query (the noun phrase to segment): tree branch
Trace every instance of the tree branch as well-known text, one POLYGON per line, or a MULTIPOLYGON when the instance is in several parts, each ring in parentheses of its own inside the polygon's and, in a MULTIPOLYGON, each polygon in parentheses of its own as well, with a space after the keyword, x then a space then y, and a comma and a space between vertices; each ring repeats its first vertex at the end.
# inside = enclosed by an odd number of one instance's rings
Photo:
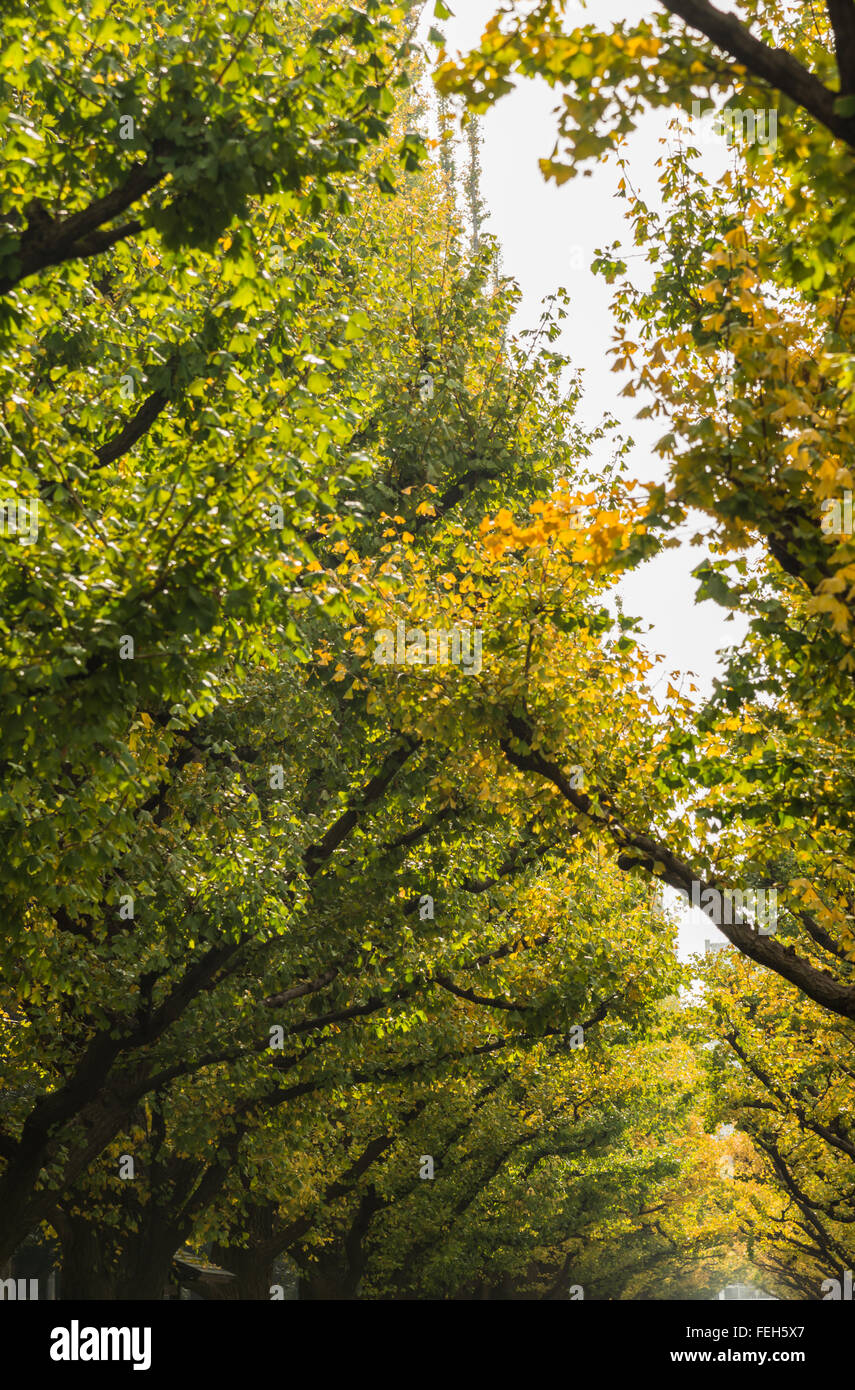
MULTIPOLYGON (((721 894, 721 885, 704 882, 693 868, 657 840, 622 825, 617 819, 596 809, 590 796, 572 787, 558 765, 531 748, 535 730, 520 716, 510 715, 507 722, 512 738, 500 740, 500 746, 510 764, 521 771, 542 776, 551 782, 574 809, 594 821, 609 835, 620 851, 617 866, 626 872, 640 867, 691 898, 693 885, 698 883, 701 899, 710 890, 721 894), (526 745, 528 752, 522 752, 511 743, 526 745)), ((787 980, 822 1007, 847 1019, 855 1019, 855 987, 845 985, 796 954, 793 948, 760 935, 744 922, 716 923, 712 909, 704 909, 724 936, 743 954, 787 980)))
POLYGON ((666 9, 683 20, 688 26, 701 32, 714 44, 772 87, 781 92, 827 127, 835 135, 855 148, 855 120, 837 115, 833 107, 839 94, 829 89, 788 52, 770 47, 753 36, 735 15, 723 13, 705 0, 663 0, 666 9))
POLYGON ((855 92, 855 7, 852 0, 826 0, 826 7, 834 34, 836 58, 840 82, 840 92, 845 95, 855 92))
MULTIPOLYGON (((47 267, 101 252, 119 240, 135 234, 142 228, 142 222, 134 221, 106 231, 99 230, 136 202, 165 178, 167 172, 150 157, 144 162, 135 166, 122 184, 80 211, 62 220, 52 219, 39 202, 31 203, 26 210, 29 220, 20 240, 18 270, 0 282, 0 293, 6 293, 18 283, 47 267)), ((158 148, 156 154, 165 153, 164 148, 158 148)))

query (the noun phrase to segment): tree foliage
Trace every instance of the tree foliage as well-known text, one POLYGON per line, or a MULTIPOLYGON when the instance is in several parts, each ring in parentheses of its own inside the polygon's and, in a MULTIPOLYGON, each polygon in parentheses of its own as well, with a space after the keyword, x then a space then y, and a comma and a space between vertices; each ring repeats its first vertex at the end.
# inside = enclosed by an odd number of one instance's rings
MULTIPOLYGON (((848 887, 847 630, 839 616, 849 552, 817 534, 823 492, 807 495, 848 412, 837 242, 807 285, 804 255, 820 233, 793 192, 796 144, 776 169, 750 155, 738 177, 711 187, 682 144, 662 170, 668 215, 660 224, 626 185, 634 233, 657 267, 652 290, 636 290, 616 253, 600 259, 616 290, 618 353, 669 418, 672 483, 644 494, 629 482, 613 420, 586 431, 576 417, 581 380, 556 346, 568 299, 557 291, 535 330, 510 331, 519 290, 498 274, 490 236, 468 236, 436 141, 431 159, 409 6, 363 5, 151 7, 12 6, 0 96, 13 133, 4 167, 2 496, 29 500, 39 533, 2 536, 3 899, 7 928, 0 954, 0 1260, 38 1229, 56 1234, 67 1297, 159 1297, 179 1246, 210 1255, 235 1273, 238 1297, 268 1298, 282 1268, 299 1269, 304 1296, 330 1298, 701 1298, 752 1268, 805 1297, 848 1258, 847 1089, 831 1062, 855 1012, 848 887), (750 609, 752 634, 703 708, 677 687, 657 703, 638 622, 610 604, 615 574, 667 542, 691 505, 710 518, 718 559, 698 572, 705 595, 750 609), (677 887, 774 886, 782 908, 776 937, 738 920, 722 928, 739 952, 693 995, 655 879, 677 887), (783 215, 798 251, 774 259, 772 233, 783 215), (806 1042, 763 1056, 762 1027, 806 1042), (595 471, 592 452, 609 440, 611 467, 595 471), (716 375, 729 353, 732 390, 716 375)), ((627 130, 643 105, 727 82, 724 65, 680 72, 667 25, 564 36, 545 11, 511 37, 493 26, 481 57, 443 78, 478 104, 514 65, 577 83, 594 144, 564 128, 577 162, 612 147, 599 125, 627 130)), ((838 134, 825 125, 808 162, 819 189, 838 134)))

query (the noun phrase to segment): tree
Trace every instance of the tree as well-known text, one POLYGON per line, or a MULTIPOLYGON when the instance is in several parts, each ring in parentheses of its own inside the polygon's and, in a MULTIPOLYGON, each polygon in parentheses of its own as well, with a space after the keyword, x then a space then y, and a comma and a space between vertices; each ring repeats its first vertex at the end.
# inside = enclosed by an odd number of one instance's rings
POLYGON ((822 1299, 824 1281, 835 1278, 842 1282, 853 1258, 851 1164, 854 1150, 851 1126, 852 1075, 849 1060, 852 1044, 848 1024, 827 1017, 814 1005, 786 997, 777 982, 738 957, 715 958, 706 973, 706 989, 697 1024, 699 1031, 716 1041, 705 1052, 710 1073, 710 1119, 734 1125, 745 1139, 730 1168, 735 1185, 744 1191, 739 1218, 747 1251, 755 1266, 768 1272, 783 1297, 822 1299))
MULTIPOLYGON (((730 942, 830 1011, 851 1020, 855 1007, 850 961, 854 945, 846 917, 852 891, 845 870, 826 877, 825 866, 852 837, 847 793, 821 785, 821 807, 804 795, 805 738, 830 719, 836 735, 851 703, 848 602, 851 537, 836 538, 822 521, 837 488, 849 485, 838 451, 849 430, 847 355, 849 277, 846 180, 852 117, 826 81, 849 81, 845 21, 834 4, 816 30, 803 31, 777 5, 764 6, 760 40, 746 23, 703 4, 668 5, 653 22, 600 33, 594 24, 563 33, 559 6, 543 5, 511 25, 490 24, 479 51, 440 70, 440 86, 461 92, 479 110, 508 88, 511 72, 538 73, 569 88, 562 115, 563 155, 544 164, 546 174, 562 179, 613 148, 646 107, 668 103, 688 112, 700 92, 727 88, 751 110, 763 104, 785 117, 774 163, 760 142, 734 151, 735 171, 714 189, 694 166, 691 136, 666 161, 661 181, 668 217, 658 220, 623 180, 636 240, 657 268, 648 294, 623 284, 617 294, 616 367, 635 371, 625 393, 648 389, 670 426, 658 449, 672 463, 669 484, 603 495, 590 516, 591 541, 576 553, 600 574, 640 561, 668 542, 693 507, 711 519, 703 538, 722 557, 698 566, 699 596, 750 612, 752 635, 746 651, 734 654, 714 700, 697 715, 675 694, 666 714, 673 727, 652 772, 664 797, 677 788, 691 800, 691 850, 686 813, 615 797, 615 786, 602 786, 591 800, 563 782, 559 742, 552 753, 537 720, 509 715, 508 755, 519 769, 551 781, 578 816, 595 818, 627 869, 641 867, 687 895, 695 884, 714 901, 744 885, 774 889, 787 907, 787 942, 758 934, 747 919, 720 923, 730 942), (757 543, 765 547, 766 565, 750 569, 743 553, 757 543), (706 42, 687 36, 674 15, 701 29, 706 42), (771 35, 791 52, 770 48, 771 35), (733 771, 734 744, 742 765, 733 771), (828 209, 818 219, 807 207, 828 209)), ((560 497, 547 528, 497 518, 497 544, 542 543, 559 533, 567 508, 560 497)), ((598 259, 606 278, 626 277, 624 264, 615 250, 598 259)), ((810 777, 822 784, 821 755, 810 777)))
MULTIPOLYGON (((3 550, 3 619, 9 626, 0 699, 9 726, 1 1018, 0 1259, 41 1226, 62 1243, 66 1296, 158 1297, 183 1243, 233 1267, 239 1297, 268 1297, 276 1259, 299 1267, 309 1297, 570 1297, 579 1283, 597 1298, 708 1290, 724 1280, 746 1211, 715 1173, 720 1145, 705 1129, 703 1074, 689 1054, 672 924, 649 885, 623 872, 639 864, 682 886, 713 847, 725 882, 806 882, 815 850, 752 833, 745 786, 724 768, 721 716, 677 696, 670 728, 652 699, 636 622, 608 610, 614 568, 645 550, 652 512, 627 518, 621 442, 605 480, 589 466, 595 441, 574 419, 580 381, 554 347, 565 308, 559 292, 529 335, 508 333, 516 286, 491 280, 495 245, 470 246, 444 170, 422 160, 409 15, 390 6, 241 13, 224 3, 191 24, 176 6, 153 21, 142 8, 117 21, 95 2, 52 23, 16 12, 3 92, 25 132, 5 174, 19 210, 5 230, 8 485, 48 509, 38 536, 3 550), (703 800, 713 786, 734 805, 726 834, 703 800), (140 150, 128 161, 109 122, 127 119, 140 150), (701 770, 684 823, 689 749, 701 770), (40 124, 56 133, 37 158, 28 153, 40 124), (163 88, 149 91, 135 74, 154 66, 163 88)), ((826 918, 790 895, 781 916, 785 940, 808 934, 801 954, 738 923, 725 928, 748 954, 847 1018, 849 961, 826 918)), ((784 1143, 760 1224, 793 1181, 806 1192, 793 1145, 784 1143)), ((837 1194, 808 1191, 833 1221, 837 1194)))
MULTIPOLYGON (((5 765, 4 977, 12 1002, 5 1018, 16 1074, 3 1148, 11 1244, 52 1199, 41 1172, 56 1157, 71 1182, 145 1093, 148 1069, 134 1064, 221 977, 264 899, 234 894, 213 920, 210 899, 178 927, 161 916, 192 869, 162 829, 173 775, 186 768, 185 803, 202 756, 190 733, 240 686, 243 662, 293 639, 283 605, 294 564, 307 553, 299 531, 308 508, 331 512, 339 459, 326 458, 332 441, 347 445, 354 434, 346 398, 327 412, 322 398, 353 355, 361 317, 342 319, 328 285, 336 254, 312 221, 323 207, 343 208, 360 153, 387 136, 388 80, 401 80, 401 13, 383 5, 342 16, 324 4, 298 18, 210 7, 189 33, 180 6, 152 21, 141 6, 118 21, 98 3, 82 13, 57 10, 48 22, 17 6, 11 17, 2 91, 16 130, 3 175, 11 214, 4 236, 8 401, 3 425, 9 486, 50 512, 37 549, 3 544, 5 765), (162 91, 148 91, 147 70, 162 73, 162 91), (138 205, 135 222, 113 225, 122 213, 138 205), (295 100, 303 81, 313 100, 295 100)), ((404 165, 413 168, 419 144, 404 136, 404 165)), ((391 188, 388 165, 377 162, 377 180, 391 188)))
MULTIPOLYGON (((404 1034, 425 1025, 405 1013, 423 992, 458 998, 451 1021, 431 1029, 428 1057, 379 1058, 371 1076, 518 1045, 531 1013, 533 1038, 584 1022, 593 1029, 611 1008, 641 1017, 639 1002, 618 1001, 611 967, 561 997, 554 983, 510 1009, 519 1019, 506 1038, 488 1042, 455 1015, 485 1008, 467 975, 528 946, 526 932, 502 919, 503 882, 534 872, 551 847, 521 822, 509 826, 475 794, 451 804, 448 755, 411 735, 329 665, 328 652, 348 650, 349 596, 340 592, 343 553, 372 562, 393 501, 425 543, 436 530, 438 550, 457 545, 445 520, 475 492, 527 495, 539 485, 544 450, 586 448, 559 387, 559 361, 500 346, 512 292, 486 293, 489 253, 467 264, 448 220, 429 231, 446 195, 428 178, 394 216, 367 192, 319 237, 311 201, 289 212, 287 256, 268 217, 270 199, 247 204, 260 264, 234 281, 228 232, 215 272, 238 289, 211 312, 204 250, 165 246, 155 283, 124 237, 100 251, 109 282, 56 322, 55 294, 11 356, 31 395, 14 447, 50 432, 58 459, 77 458, 74 486, 41 480, 59 522, 79 504, 101 546, 69 523, 54 573, 22 560, 9 579, 19 611, 38 615, 44 649, 28 704, 17 706, 20 780, 8 809, 14 832, 8 903, 23 910, 8 945, 8 964, 24 974, 23 989, 7 986, 3 1178, 6 1252, 41 1219, 53 1219, 66 1251, 67 1290, 156 1297, 176 1244, 190 1235, 278 1105, 341 1084, 367 1067, 365 1039, 341 1025, 401 1014, 404 1034), (145 404, 93 451, 73 433, 68 399, 83 398, 106 367, 91 345, 102 331, 112 334, 111 361, 139 340, 156 345, 176 318, 178 343, 203 324, 190 364, 166 357, 183 388, 153 374, 145 404), (448 938, 409 927, 427 883, 456 925, 448 938), (57 584, 79 645, 58 661, 50 643, 70 638, 44 600, 57 584), (58 791, 59 805, 44 839, 30 808, 58 791), (498 899, 474 941, 475 901, 498 899), (272 495, 279 525, 247 511, 272 495), (281 1026, 295 1052, 279 1057, 269 1035, 281 1026), (426 368, 434 368, 434 397, 417 396, 426 368), (434 437, 425 460, 423 429, 433 401, 434 437), (147 549, 134 545, 155 504, 147 549), (47 375, 70 393, 38 394, 47 375), (331 723, 338 735, 322 757, 331 723)), ((57 275, 93 275, 85 255, 57 275)))

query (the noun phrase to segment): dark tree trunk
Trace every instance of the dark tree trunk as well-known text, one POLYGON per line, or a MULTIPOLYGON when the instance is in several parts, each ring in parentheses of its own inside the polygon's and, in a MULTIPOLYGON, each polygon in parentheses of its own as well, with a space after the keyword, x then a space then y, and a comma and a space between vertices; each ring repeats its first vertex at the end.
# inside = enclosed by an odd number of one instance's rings
POLYGON ((121 1234, 122 1253, 116 1252, 116 1231, 105 1229, 90 1218, 75 1214, 60 1213, 54 1218, 62 1247, 61 1300, 161 1300, 170 1280, 172 1258, 182 1239, 170 1223, 151 1212, 139 1231, 124 1230, 121 1234))
POLYGON ((273 1277, 273 1257, 254 1247, 245 1248, 215 1246, 212 1257, 216 1264, 235 1275, 236 1282, 223 1291, 222 1297, 229 1300, 252 1301, 268 1301, 271 1296, 270 1290, 275 1281, 273 1277))
POLYGON ((60 1294, 62 1300, 110 1300, 116 1297, 115 1269, 98 1226, 82 1216, 63 1213, 52 1218, 61 1243, 62 1259, 60 1294))
POLYGON ((313 1263, 306 1273, 301 1271, 299 1287, 299 1301, 349 1301, 355 1298, 359 1277, 354 1278, 353 1273, 332 1260, 328 1264, 313 1263))
POLYGON ((236 1283, 223 1292, 223 1298, 251 1301, 266 1301, 270 1299, 270 1289, 274 1282, 273 1264, 278 1252, 278 1244, 275 1238, 276 1203, 265 1203, 247 1206, 243 1219, 243 1230, 248 1242, 245 1246, 214 1245, 212 1257, 216 1263, 236 1276, 236 1283))
POLYGON ((180 1240, 170 1228, 158 1228, 153 1231, 147 1231, 134 1238, 122 1262, 122 1267, 116 1288, 116 1297, 121 1300, 134 1300, 155 1301, 163 1299, 171 1278, 172 1259, 180 1240))

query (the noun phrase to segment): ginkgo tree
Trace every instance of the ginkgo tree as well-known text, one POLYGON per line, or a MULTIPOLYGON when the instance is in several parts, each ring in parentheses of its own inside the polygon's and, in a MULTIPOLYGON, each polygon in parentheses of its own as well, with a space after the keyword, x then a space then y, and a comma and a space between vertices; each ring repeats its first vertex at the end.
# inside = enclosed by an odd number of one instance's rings
POLYGON ((600 576, 645 560, 689 518, 714 555, 698 567, 699 595, 750 615, 750 641, 733 655, 711 702, 698 714, 675 694, 665 712, 670 727, 648 772, 656 801, 635 802, 602 779, 593 798, 566 784, 566 747, 574 733, 544 738, 544 716, 508 711, 508 755, 519 769, 550 781, 578 817, 595 818, 627 869, 641 867, 687 895, 694 884, 714 897, 744 884, 776 891, 782 908, 779 937, 760 935, 749 921, 720 922, 729 941, 827 1009, 849 1020, 855 1015, 851 878, 844 864, 852 835, 846 767, 851 703, 851 537, 842 523, 848 476, 845 445, 851 426, 851 170, 853 125, 848 7, 831 3, 806 27, 801 11, 780 3, 751 6, 745 17, 723 14, 705 1, 666 3, 649 21, 605 27, 564 21, 561 3, 506 9, 488 26, 478 51, 440 68, 438 82, 480 110, 508 90, 515 75, 539 74, 564 90, 558 144, 543 173, 563 181, 594 159, 623 160, 619 145, 647 109, 670 107, 678 115, 661 176, 661 214, 622 179, 634 240, 653 265, 650 288, 634 288, 619 248, 605 250, 594 263, 615 289, 615 368, 630 375, 624 393, 647 395, 641 414, 661 414, 667 430, 658 447, 670 470, 665 485, 620 483, 617 495, 592 497, 582 538, 561 541, 576 500, 557 496, 542 518, 496 515, 491 533, 501 547, 563 545, 600 576), (715 184, 697 161, 699 131, 684 119, 708 97, 726 98, 726 110, 775 111, 778 141, 734 143, 731 169, 715 184))
MULTIPOLYGON (((8 424, 13 457, 45 447, 59 469, 43 479, 54 568, 42 569, 42 549, 11 555, 10 594, 46 641, 36 668, 8 666, 31 681, 26 701, 9 686, 10 729, 27 755, 6 805, 12 829, 8 905, 20 913, 6 945, 3 1168, 5 1253, 42 1219, 53 1219, 66 1253, 69 1292, 117 1290, 155 1297, 175 1246, 192 1233, 243 1152, 261 1144, 269 1107, 354 1080, 371 1062, 362 1020, 374 1029, 399 1008, 405 1037, 419 1029, 405 1010, 436 990, 458 1001, 446 1030, 429 1023, 428 1065, 600 1022, 610 1010, 640 1024, 650 1001, 640 987, 623 999, 608 949, 586 970, 557 962, 509 1007, 518 1025, 497 1042, 461 1025, 468 1009, 487 1009, 468 976, 527 948, 530 928, 509 905, 506 883, 533 871, 550 848, 522 816, 509 823, 482 793, 477 767, 466 794, 450 750, 429 746, 338 672, 327 653, 348 654, 352 596, 341 584, 346 555, 370 557, 397 516, 425 545, 453 511, 479 518, 486 498, 535 495, 556 460, 585 455, 554 356, 502 345, 512 291, 488 288, 489 256, 468 263, 446 214, 444 186, 430 177, 392 207, 370 192, 371 166, 359 208, 339 207, 320 233, 312 193, 302 205, 249 200, 250 230, 224 232, 213 261, 204 247, 136 243, 136 232, 61 263, 85 291, 78 309, 25 274, 12 294, 32 305, 32 319, 12 332, 10 357, 22 397, 8 424), (449 926, 409 926, 427 888, 449 926), (271 1029, 296 1041, 295 1055, 271 1049, 271 1029), (61 594, 72 633, 40 596, 61 594), (111 384, 120 398, 143 403, 115 413, 111 384), (106 440, 85 438, 107 416, 106 440), (141 346, 159 365, 140 373, 141 346)), ((24 662, 33 633, 21 624, 14 632, 24 662)), ((443 532, 437 546, 451 551, 458 532, 443 532)), ((501 974, 481 984, 510 988, 501 974)))
POLYGON ((709 1070, 709 1123, 735 1126, 738 1145, 729 1162, 729 1176, 738 1192, 737 1217, 747 1256, 783 1290, 783 1296, 817 1300, 833 1296, 833 1280, 841 1290, 853 1262, 851 1164, 853 1159, 851 1029, 843 1020, 829 1018, 814 1004, 789 998, 776 980, 735 955, 725 953, 714 956, 704 972, 704 994, 697 1008, 697 1033, 713 1041, 701 1053, 709 1070))
MULTIPOLYGON (((305 551, 299 532, 308 508, 333 511, 336 479, 352 460, 326 457, 332 441, 350 443, 358 418, 344 389, 333 410, 322 399, 351 359, 363 311, 351 301, 353 322, 327 287, 337 278, 336 250, 316 226, 321 208, 346 208, 360 152, 387 143, 365 178, 392 187, 383 163, 402 143, 388 140, 389 84, 401 80, 408 44, 405 16, 393 7, 255 14, 230 5, 209 8, 189 30, 181 6, 114 17, 98 3, 72 13, 60 4, 39 15, 18 6, 7 17, 1 97, 15 133, 4 164, 4 490, 28 501, 38 531, 31 549, 13 524, 3 543, 4 905, 3 979, 15 1002, 7 1020, 13 1056, 24 1045, 23 1072, 4 1100, 15 1114, 3 1140, 8 1212, 18 1227, 51 1154, 69 1155, 63 1128, 93 1104, 104 1118, 105 1086, 115 1063, 154 1041, 217 976, 263 901, 248 896, 211 922, 201 902, 181 941, 139 943, 181 868, 159 828, 171 772, 199 757, 191 741, 175 749, 176 735, 228 700, 242 676, 241 661, 288 640, 284 559, 305 551), (177 967, 158 1005, 126 1010, 129 990, 148 998, 168 965, 177 967), (380 78, 373 98, 365 92, 368 68, 380 78), (147 72, 162 73, 163 91, 151 90, 147 72), (301 80, 314 98, 297 98, 301 80)), ((403 133, 404 166, 414 167, 418 146, 403 133)), ((89 1139, 99 1148, 111 1122, 89 1139)))
MULTIPOLYGON (((775 720, 781 743, 803 733, 794 685, 772 708, 751 690, 751 718, 732 728, 715 702, 702 715, 675 688, 667 719, 652 696, 637 623, 609 608, 613 571, 657 545, 660 500, 628 493, 618 438, 605 476, 590 461, 613 424, 586 433, 575 418, 580 382, 555 346, 566 304, 558 293, 528 336, 509 332, 518 291, 498 275, 489 238, 469 247, 446 172, 424 159, 410 7, 267 7, 113 12, 96 2, 38 17, 14 7, 1 91, 18 131, 3 176, 11 212, 3 230, 4 487, 39 502, 35 541, 3 537, 4 655, 0 703, 8 727, 2 968, 0 1259, 40 1227, 60 1241, 67 1297, 160 1297, 178 1245, 212 1253, 237 1274, 240 1296, 268 1297, 275 1259, 290 1259, 315 1297, 569 1297, 577 1284, 604 1298, 707 1292, 731 1270, 742 1214, 719 1175, 680 985, 673 924, 636 866, 683 887, 713 857, 723 876, 782 888, 780 940, 725 927, 745 952, 836 1014, 850 1017, 846 928, 814 888, 815 849, 782 854, 800 814, 792 785, 777 839, 755 830, 748 777, 734 777, 728 751, 744 742, 765 774, 759 731, 775 720)), ((826 846, 844 833, 840 817, 817 828, 826 846)), ((791 572, 762 576, 790 600, 791 572)))

